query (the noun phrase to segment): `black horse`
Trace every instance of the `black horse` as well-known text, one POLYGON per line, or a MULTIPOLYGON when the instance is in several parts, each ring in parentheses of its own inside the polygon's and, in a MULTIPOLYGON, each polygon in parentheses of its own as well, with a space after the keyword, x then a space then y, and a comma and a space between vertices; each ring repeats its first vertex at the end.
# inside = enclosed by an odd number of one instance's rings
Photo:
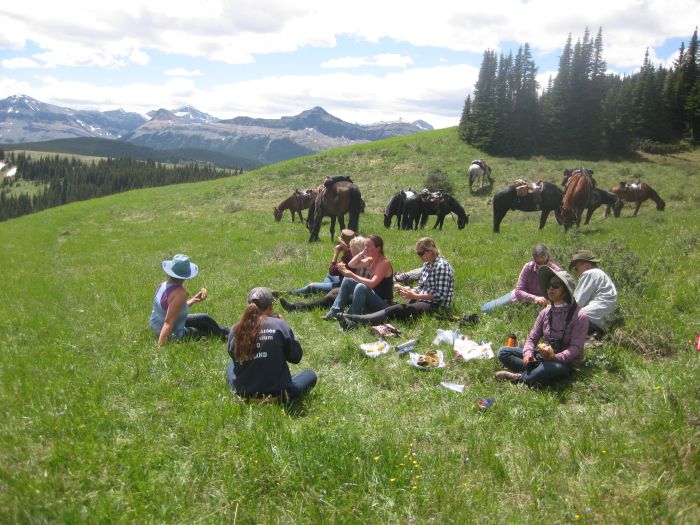
POLYGON ((619 217, 624 204, 623 200, 617 197, 617 195, 611 192, 603 190, 599 188, 594 188, 588 206, 584 225, 588 224, 593 213, 602 205, 606 205, 605 218, 609 216, 611 207, 615 218, 619 217))
POLYGON ((495 234, 499 232, 501 222, 509 210, 518 210, 528 212, 541 211, 540 223, 539 228, 543 228, 551 211, 554 211, 558 222, 560 222, 559 211, 563 197, 563 191, 553 184, 548 182, 543 182, 543 188, 539 200, 531 192, 523 197, 518 197, 515 185, 509 185, 498 191, 493 198, 493 226, 495 234))
POLYGON ((384 225, 386 228, 390 228, 394 215, 397 219, 396 223, 397 228, 401 229, 402 225, 402 218, 404 211, 404 205, 407 198, 416 195, 416 192, 409 188, 407 191, 401 190, 392 196, 385 208, 384 215, 384 225))
POLYGON ((437 219, 433 229, 438 228, 442 230, 445 216, 454 212, 457 216, 457 226, 460 231, 468 224, 469 216, 459 202, 455 198, 448 194, 443 194, 435 199, 421 200, 421 205, 420 224, 421 228, 426 225, 429 215, 436 215, 437 219))

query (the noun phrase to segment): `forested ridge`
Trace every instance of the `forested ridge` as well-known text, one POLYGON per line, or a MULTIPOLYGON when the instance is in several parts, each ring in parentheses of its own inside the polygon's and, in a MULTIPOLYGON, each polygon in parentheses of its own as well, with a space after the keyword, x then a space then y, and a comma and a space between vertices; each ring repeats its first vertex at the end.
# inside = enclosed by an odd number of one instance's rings
POLYGON ((497 57, 495 52, 486 49, 473 95, 466 98, 458 130, 463 140, 491 154, 521 157, 535 154, 589 158, 623 154, 639 149, 652 153, 672 153, 697 142, 700 129, 700 85, 697 28, 686 47, 683 43, 671 68, 653 64, 647 49, 640 71, 629 76, 608 73, 603 54, 604 49, 602 28, 593 39, 587 28, 583 37, 573 44, 571 34, 567 39, 560 58, 557 76, 541 90, 536 80, 537 70, 528 43, 521 47, 515 57, 511 53, 497 57))
MULTIPOLYGON (((4 162, 17 168, 16 174, 12 177, 4 177, 0 187, 0 220, 6 220, 71 202, 89 199, 140 188, 201 181, 229 176, 241 172, 214 168, 209 165, 196 164, 171 166, 153 161, 140 161, 128 158, 110 158, 89 162, 84 162, 74 157, 49 156, 33 159, 30 154, 9 152, 5 157, 4 162), (11 190, 18 178, 38 184, 43 188, 33 195, 23 193, 12 195, 11 190)), ((0 150, 0 160, 4 156, 0 150)))

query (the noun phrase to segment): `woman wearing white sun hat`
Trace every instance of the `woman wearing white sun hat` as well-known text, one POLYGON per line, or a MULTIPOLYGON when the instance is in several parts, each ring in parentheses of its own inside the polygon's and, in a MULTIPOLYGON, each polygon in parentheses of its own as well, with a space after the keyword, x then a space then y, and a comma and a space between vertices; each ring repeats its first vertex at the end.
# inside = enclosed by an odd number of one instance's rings
POLYGON ((178 254, 171 259, 162 262, 163 271, 169 276, 167 280, 158 285, 155 295, 149 323, 152 330, 158 337, 158 347, 164 346, 170 338, 178 340, 189 337, 203 337, 212 336, 224 339, 228 336, 229 329, 220 325, 207 314, 189 314, 189 307, 207 298, 207 292, 203 287, 199 292, 189 299, 186 291, 182 285, 184 281, 195 277, 198 273, 198 266, 190 261, 188 255, 178 254))

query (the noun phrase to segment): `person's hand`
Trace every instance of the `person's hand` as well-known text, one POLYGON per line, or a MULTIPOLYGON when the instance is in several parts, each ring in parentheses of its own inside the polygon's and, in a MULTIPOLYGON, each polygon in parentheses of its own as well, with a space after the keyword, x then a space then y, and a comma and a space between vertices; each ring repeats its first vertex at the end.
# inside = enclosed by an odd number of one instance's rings
POLYGON ((549 302, 545 297, 539 296, 540 297, 536 297, 534 301, 537 305, 545 306, 549 304, 549 302))
POLYGON ((531 352, 528 352, 524 354, 523 361, 525 365, 526 365, 531 362, 535 361, 535 357, 534 356, 531 352))
POLYGON ((195 302, 200 302, 205 300, 208 296, 208 292, 205 288, 201 288, 199 292, 192 298, 195 302))
POLYGON ((350 271, 346 266, 345 263, 341 261, 337 263, 337 268, 340 274, 344 276, 351 272, 350 271))
POLYGON ((406 299, 413 299, 415 295, 414 289, 410 288, 411 287, 399 286, 401 287, 397 287, 397 291, 400 296, 406 299))

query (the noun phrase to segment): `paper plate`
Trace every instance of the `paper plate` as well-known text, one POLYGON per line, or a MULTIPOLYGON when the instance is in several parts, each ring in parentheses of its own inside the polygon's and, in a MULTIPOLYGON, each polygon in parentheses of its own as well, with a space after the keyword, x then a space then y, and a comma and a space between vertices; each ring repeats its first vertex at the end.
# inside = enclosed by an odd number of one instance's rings
POLYGON ((410 352, 408 363, 418 369, 423 370, 429 370, 441 368, 445 367, 444 357, 442 351, 437 351, 437 356, 439 361, 437 366, 432 366, 428 367, 422 366, 417 363, 421 356, 421 354, 410 352))
POLYGON ((381 355, 388 353, 393 347, 383 340, 380 340, 373 343, 365 343, 360 345, 360 347, 368 357, 375 358, 381 355))

